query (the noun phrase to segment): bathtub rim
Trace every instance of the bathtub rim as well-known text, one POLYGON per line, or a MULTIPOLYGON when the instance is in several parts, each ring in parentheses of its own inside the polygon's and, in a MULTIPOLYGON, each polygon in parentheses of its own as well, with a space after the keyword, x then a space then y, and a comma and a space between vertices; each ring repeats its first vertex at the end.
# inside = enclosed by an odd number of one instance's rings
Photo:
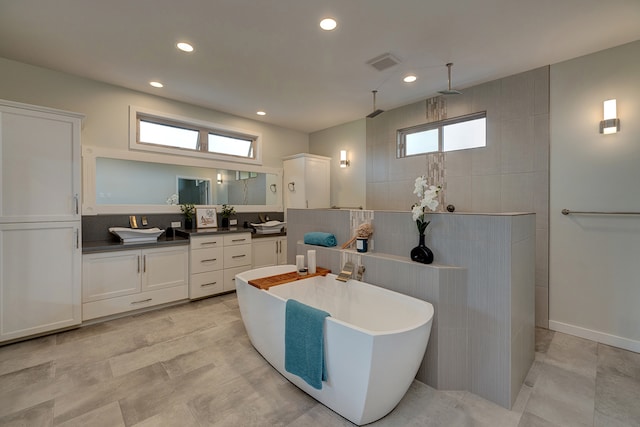
MULTIPOLYGON (((350 278, 344 285, 347 286, 351 283, 357 283, 359 286, 363 286, 377 292, 401 295, 401 299, 409 299, 411 303, 417 306, 422 306, 427 312, 424 320, 418 323, 413 324, 404 328, 384 330, 385 331, 377 331, 361 327, 352 323, 347 322, 331 316, 327 317, 325 321, 334 322, 345 327, 351 328, 365 334, 372 336, 383 336, 404 333, 419 328, 428 323, 432 323, 435 314, 435 310, 432 304, 426 301, 372 284, 350 278)), ((258 289, 247 282, 254 279, 246 279, 243 275, 244 272, 236 275, 244 282, 255 290, 265 292, 285 303, 290 298, 283 298, 275 293, 269 292, 269 289, 258 289)), ((316 276, 309 279, 326 277, 328 279, 335 279, 337 275, 330 273, 325 276, 316 276)), ((296 271, 296 265, 281 265, 276 267, 291 267, 291 271, 296 271)), ((298 281, 276 286, 296 285, 298 281)), ((274 267, 261 267, 265 269, 274 267)), ((256 269, 248 271, 255 271, 256 269)))

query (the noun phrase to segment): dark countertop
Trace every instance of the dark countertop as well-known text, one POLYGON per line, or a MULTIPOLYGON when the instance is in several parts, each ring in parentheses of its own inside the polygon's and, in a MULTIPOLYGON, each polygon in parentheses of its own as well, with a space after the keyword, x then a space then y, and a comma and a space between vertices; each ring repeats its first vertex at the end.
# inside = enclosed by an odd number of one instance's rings
POLYGON ((270 237, 286 236, 286 230, 280 233, 268 234, 257 234, 253 228, 233 227, 227 228, 220 228, 198 229, 175 229, 176 236, 180 236, 187 237, 191 236, 210 235, 225 234, 244 233, 248 232, 252 234, 253 239, 257 238, 270 237))
POLYGON ((184 245, 188 245, 190 240, 190 236, 245 233, 248 232, 252 233, 252 239, 270 237, 286 236, 286 230, 280 233, 268 234, 256 234, 254 230, 250 228, 234 227, 228 228, 192 229, 174 229, 175 237, 167 237, 165 233, 159 237, 157 242, 124 244, 115 239, 99 241, 83 242, 82 249, 83 254, 114 251, 140 249, 184 245))
POLYGON ((132 243, 124 244, 116 240, 85 242, 82 245, 82 254, 116 251, 125 250, 144 249, 158 247, 176 246, 189 244, 189 238, 177 235, 173 238, 167 238, 164 234, 158 238, 157 242, 143 243, 132 243))

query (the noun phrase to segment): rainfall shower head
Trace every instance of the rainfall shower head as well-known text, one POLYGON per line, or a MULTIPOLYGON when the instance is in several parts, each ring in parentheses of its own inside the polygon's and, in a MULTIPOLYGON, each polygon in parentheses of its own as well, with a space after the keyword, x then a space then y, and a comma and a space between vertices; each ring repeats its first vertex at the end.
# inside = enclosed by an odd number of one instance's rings
POLYGON ((443 95, 458 95, 463 93, 459 91, 451 88, 451 68, 453 64, 454 63, 447 63, 446 65, 448 69, 448 90, 444 90, 437 92, 443 95))
POLYGON ((376 96, 377 90, 374 90, 372 91, 373 95, 373 110, 370 114, 365 117, 369 118, 373 118, 380 114, 384 112, 384 110, 378 109, 376 109, 376 96))

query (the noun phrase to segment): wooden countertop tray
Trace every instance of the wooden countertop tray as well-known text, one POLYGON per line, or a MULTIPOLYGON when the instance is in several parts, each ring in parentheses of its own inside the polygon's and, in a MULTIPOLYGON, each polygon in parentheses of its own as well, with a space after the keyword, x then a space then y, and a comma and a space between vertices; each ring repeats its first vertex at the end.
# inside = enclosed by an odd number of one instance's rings
POLYGON ((249 284, 259 289, 268 290, 270 287, 291 282, 317 276, 325 276, 332 271, 318 266, 315 274, 300 275, 295 271, 257 279, 249 280, 249 284))

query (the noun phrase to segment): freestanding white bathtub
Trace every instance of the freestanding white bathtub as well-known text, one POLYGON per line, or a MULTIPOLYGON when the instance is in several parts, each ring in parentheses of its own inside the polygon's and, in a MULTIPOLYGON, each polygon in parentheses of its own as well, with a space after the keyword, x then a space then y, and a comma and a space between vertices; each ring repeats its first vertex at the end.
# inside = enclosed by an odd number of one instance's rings
POLYGON ((317 400, 354 423, 360 425, 376 421, 390 412, 400 401, 413 381, 426 350, 434 312, 432 304, 356 280, 345 282, 336 281, 333 274, 308 278, 262 290, 248 284, 249 280, 296 271, 294 264, 255 269, 236 275, 236 291, 242 318, 252 344, 270 364, 291 382, 317 400), (301 378, 284 370, 285 316, 285 301, 292 298, 302 303, 330 312, 331 316, 326 318, 324 343, 326 368, 328 377, 321 390, 314 389, 301 378))

